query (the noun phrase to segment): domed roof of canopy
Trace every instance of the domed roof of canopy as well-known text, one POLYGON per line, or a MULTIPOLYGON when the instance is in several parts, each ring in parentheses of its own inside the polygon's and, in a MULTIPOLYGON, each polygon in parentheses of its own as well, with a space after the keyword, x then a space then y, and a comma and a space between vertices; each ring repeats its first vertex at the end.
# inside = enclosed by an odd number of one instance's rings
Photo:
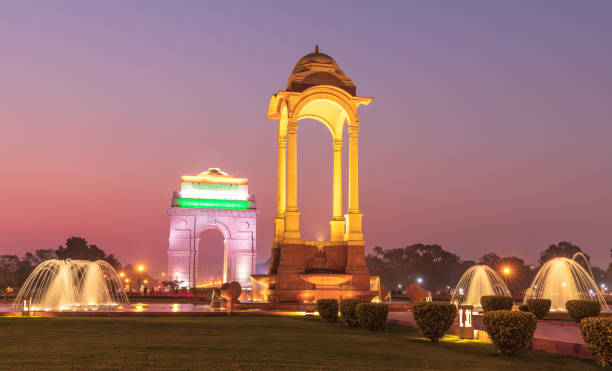
POLYGON ((344 90, 350 94, 356 97, 356 87, 352 80, 344 74, 335 60, 327 54, 320 53, 317 45, 314 52, 306 55, 299 60, 295 66, 289 78, 286 91, 301 92, 313 86, 322 85, 330 85, 335 86, 344 90))

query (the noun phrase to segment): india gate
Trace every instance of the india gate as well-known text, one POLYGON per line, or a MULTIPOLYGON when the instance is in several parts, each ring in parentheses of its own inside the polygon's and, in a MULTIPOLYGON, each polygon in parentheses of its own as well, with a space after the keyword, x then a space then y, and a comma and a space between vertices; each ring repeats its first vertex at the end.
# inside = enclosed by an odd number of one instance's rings
POLYGON ((360 105, 368 105, 373 98, 358 96, 356 86, 332 57, 323 53, 316 47, 314 53, 307 54, 298 61, 291 73, 285 90, 278 92, 271 97, 266 118, 277 120, 277 194, 274 236, 268 275, 252 275, 253 298, 257 300, 274 301, 310 301, 322 298, 344 298, 355 297, 370 299, 378 294, 379 286, 378 277, 371 277, 365 261, 365 244, 362 226, 363 215, 359 207, 358 143, 360 123, 357 111, 360 105), (297 202, 298 196, 297 139, 299 123, 301 119, 313 119, 322 123, 329 129, 331 140, 327 143, 312 143, 322 148, 328 147, 333 154, 333 187, 332 214, 329 221, 330 241, 309 241, 301 239, 300 226, 300 212, 297 202), (348 210, 343 211, 342 148, 344 144, 343 131, 345 124, 348 128, 349 162, 348 181, 348 210))

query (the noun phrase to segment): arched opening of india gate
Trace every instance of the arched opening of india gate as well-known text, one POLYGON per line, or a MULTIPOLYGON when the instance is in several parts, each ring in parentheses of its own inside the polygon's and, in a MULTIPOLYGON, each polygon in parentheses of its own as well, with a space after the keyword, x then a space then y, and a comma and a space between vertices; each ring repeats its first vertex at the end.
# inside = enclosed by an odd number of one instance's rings
POLYGON ((254 300, 289 301, 308 301, 324 298, 342 298, 357 297, 369 299, 379 294, 378 277, 371 277, 365 261, 365 244, 362 226, 363 215, 359 206, 358 142, 360 124, 357 110, 360 105, 368 105, 373 98, 357 96, 355 84, 340 68, 337 62, 330 56, 319 52, 318 45, 314 52, 306 55, 298 61, 290 75, 286 89, 273 95, 270 101, 267 118, 278 121, 277 152, 277 195, 274 237, 268 275, 252 275, 254 300), (322 123, 329 129, 330 139, 328 143, 311 143, 320 148, 328 148, 333 157, 332 214, 329 219, 330 241, 303 241, 300 230, 300 213, 298 199, 297 137, 299 124, 301 119, 313 119, 322 123), (348 210, 343 210, 342 145, 349 145, 348 198, 348 210), (343 131, 346 124, 348 128, 348 143, 343 142, 343 131))

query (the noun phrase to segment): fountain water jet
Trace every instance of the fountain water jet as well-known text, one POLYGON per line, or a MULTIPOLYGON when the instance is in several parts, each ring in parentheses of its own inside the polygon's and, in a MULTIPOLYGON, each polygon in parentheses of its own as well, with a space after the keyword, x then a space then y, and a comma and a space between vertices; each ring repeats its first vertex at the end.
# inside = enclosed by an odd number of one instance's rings
POLYGON ((480 298, 486 295, 512 296, 503 280, 498 273, 486 265, 475 265, 466 270, 460 279, 451 300, 451 302, 461 305, 473 305, 475 309, 481 309, 480 298))
POLYGON ((524 304, 529 299, 551 299, 551 311, 566 311, 565 305, 568 300, 596 300, 600 302, 602 311, 607 311, 608 309, 606 302, 601 293, 591 274, 577 262, 572 259, 564 257, 559 257, 547 261, 539 270, 525 295, 524 304))
POLYGON ((88 310, 112 309, 115 305, 127 304, 128 300, 116 271, 110 264, 104 261, 64 260, 53 259, 45 261, 38 265, 28 278, 20 290, 12 306, 15 309, 20 309, 24 300, 31 300, 31 311, 88 310))

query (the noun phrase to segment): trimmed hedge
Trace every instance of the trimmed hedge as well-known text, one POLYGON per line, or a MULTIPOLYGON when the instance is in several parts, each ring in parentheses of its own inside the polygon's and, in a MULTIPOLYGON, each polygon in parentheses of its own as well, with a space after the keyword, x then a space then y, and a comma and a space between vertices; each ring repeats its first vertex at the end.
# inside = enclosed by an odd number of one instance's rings
POLYGON ((551 299, 528 299, 527 304, 529 311, 536 315, 537 319, 541 319, 545 317, 548 313, 550 309, 551 305, 551 299))
POLYGON ((358 304, 366 303, 366 301, 361 299, 344 299, 340 301, 340 311, 343 321, 347 326, 352 327, 359 327, 359 321, 356 310, 358 304))
POLYGON ((330 322, 336 322, 338 314, 338 299, 318 299, 317 302, 317 309, 319 313, 320 317, 330 322))
POLYGON ((518 307, 519 311, 524 312, 530 312, 530 310, 528 306, 529 305, 521 305, 518 307))
POLYGON ((580 329, 585 345, 587 351, 604 367, 612 366, 612 317, 593 317, 591 318, 584 318, 580 323, 580 329))
POLYGON ((356 306, 356 311, 358 320, 361 327, 367 328, 372 331, 385 331, 386 329, 388 313, 388 306, 384 304, 372 303, 361 303, 356 306))
POLYGON ((415 321, 419 327, 421 333, 427 338, 436 343, 451 327, 457 315, 457 308, 454 304, 439 302, 421 302, 415 304, 412 308, 413 316, 415 321))
POLYGON ((583 318, 592 317, 596 317, 600 314, 601 310, 601 305, 598 301, 592 300, 569 300, 566 304, 566 308, 568 312, 569 316, 577 322, 580 322, 583 318))
POLYGON ((484 312, 499 310, 511 310, 513 306, 513 298, 506 296, 501 296, 493 295, 491 296, 481 296, 480 303, 482 308, 484 312))
POLYGON ((519 351, 524 348, 532 341, 537 323, 537 318, 533 313, 507 310, 499 310, 493 311, 485 312, 483 316, 483 322, 487 333, 494 344, 503 355, 514 355, 519 351))

